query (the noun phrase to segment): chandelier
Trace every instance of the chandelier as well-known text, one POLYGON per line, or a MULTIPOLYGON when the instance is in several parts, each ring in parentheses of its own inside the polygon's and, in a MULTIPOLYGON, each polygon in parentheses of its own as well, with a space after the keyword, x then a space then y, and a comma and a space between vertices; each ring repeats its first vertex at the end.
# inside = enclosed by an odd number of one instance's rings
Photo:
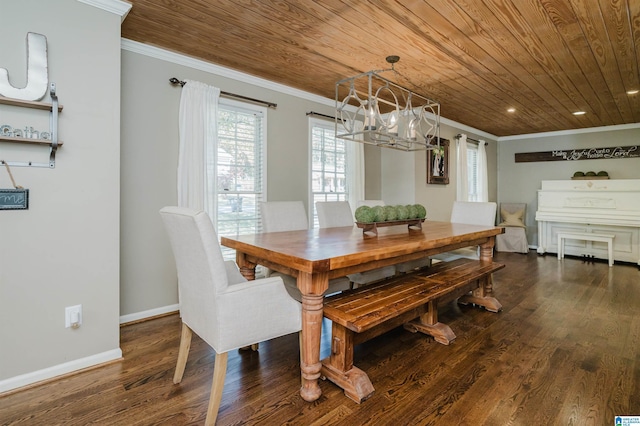
POLYGON ((380 73, 394 70, 394 64, 399 61, 399 56, 387 56, 386 61, 392 65, 390 69, 369 71, 353 77, 343 79, 336 83, 336 116, 335 136, 339 138, 384 147, 405 151, 415 151, 439 148, 440 114, 440 103, 417 94, 382 77, 380 73))

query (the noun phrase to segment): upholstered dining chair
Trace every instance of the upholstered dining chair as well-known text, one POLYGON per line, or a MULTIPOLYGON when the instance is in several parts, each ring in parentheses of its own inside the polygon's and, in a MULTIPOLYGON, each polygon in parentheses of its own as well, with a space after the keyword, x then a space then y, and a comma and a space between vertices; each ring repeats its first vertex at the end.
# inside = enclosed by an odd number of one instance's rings
POLYGON ((358 200, 357 203, 357 207, 366 206, 370 207, 381 206, 385 206, 385 202, 382 200, 358 200))
MULTIPOLYGON (((322 202, 318 201, 316 205, 319 227, 322 228, 354 226, 355 222, 353 214, 348 201, 330 201, 322 202)), ((396 270, 395 266, 391 265, 368 271, 347 275, 348 279, 353 283, 352 286, 357 287, 369 284, 396 275, 396 270)))
POLYGON ((319 201, 315 203, 318 219, 319 228, 344 227, 348 226, 353 227, 355 223, 354 216, 348 201, 329 201, 321 202, 319 201))
POLYGON ((516 252, 525 254, 529 253, 528 241, 527 241, 525 220, 526 214, 526 203, 500 203, 500 214, 501 222, 497 225, 505 227, 505 233, 496 236, 496 251, 505 252, 516 252))
MULTIPOLYGON (((302 201, 274 201, 270 202, 260 202, 260 209, 262 221, 262 228, 264 232, 278 232, 304 230, 308 230, 308 221, 306 211, 302 201)), ((302 296, 297 286, 297 282, 296 278, 289 275, 273 271, 266 269, 266 276, 280 276, 283 280, 289 294, 296 300, 301 301, 302 296)), ((342 277, 329 280, 328 294, 346 290, 351 287, 351 283, 347 277, 342 277)))
POLYGON ((309 226, 306 211, 302 201, 272 201, 270 202, 260 202, 260 208, 261 218, 264 232, 279 232, 286 231, 307 230, 309 226))
MULTIPOLYGON (((454 223, 472 224, 477 225, 494 226, 495 224, 497 205, 495 202, 475 202, 455 201, 453 205, 450 221, 454 223)), ((430 258, 444 261, 449 261, 461 258, 479 259, 479 247, 467 247, 435 255, 430 258)))
POLYGON ((194 332, 215 350, 214 374, 205 422, 206 426, 215 424, 222 396, 226 372, 228 351, 253 345, 266 340, 301 331, 301 305, 288 295, 280 276, 247 281, 240 273, 234 261, 224 261, 216 233, 209 217, 205 212, 179 207, 165 207, 160 211, 174 255, 177 269, 182 329, 179 351, 173 382, 177 384, 181 382, 186 365, 192 336, 194 332))
MULTIPOLYGON (((405 262, 395 265, 396 274, 402 274, 410 272, 427 267, 431 266, 431 260, 428 256, 426 257, 417 259, 405 262)), ((358 207, 363 206, 373 207, 378 206, 386 206, 385 202, 382 200, 359 200, 357 203, 358 207)))

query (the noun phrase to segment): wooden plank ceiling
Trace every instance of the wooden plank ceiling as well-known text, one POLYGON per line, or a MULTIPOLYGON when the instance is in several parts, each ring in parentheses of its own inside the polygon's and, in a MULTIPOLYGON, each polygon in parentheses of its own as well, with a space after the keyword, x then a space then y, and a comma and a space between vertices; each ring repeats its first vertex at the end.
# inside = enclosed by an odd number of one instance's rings
POLYGON ((292 0, 130 0, 133 6, 122 27, 122 37, 180 53, 333 99, 336 81, 367 71, 386 68, 385 56, 398 55, 401 59, 395 67, 398 73, 383 76, 422 95, 441 102, 441 116, 498 136, 523 134, 640 122, 640 94, 628 95, 627 91, 640 88, 640 0, 292 0), (571 115, 576 111, 586 111, 582 116, 571 115))

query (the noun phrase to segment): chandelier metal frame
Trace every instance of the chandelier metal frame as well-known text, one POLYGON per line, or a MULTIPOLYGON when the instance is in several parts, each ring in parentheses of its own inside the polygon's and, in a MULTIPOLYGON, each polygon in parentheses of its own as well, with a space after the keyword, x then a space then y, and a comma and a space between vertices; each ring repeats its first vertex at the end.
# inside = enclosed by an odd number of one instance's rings
POLYGON ((390 56, 385 59, 393 66, 389 69, 369 71, 356 76, 343 79, 336 83, 336 92, 335 137, 343 139, 404 151, 419 151, 440 148, 440 103, 415 93, 381 76, 382 72, 395 71, 394 64, 399 61, 399 56, 390 56))

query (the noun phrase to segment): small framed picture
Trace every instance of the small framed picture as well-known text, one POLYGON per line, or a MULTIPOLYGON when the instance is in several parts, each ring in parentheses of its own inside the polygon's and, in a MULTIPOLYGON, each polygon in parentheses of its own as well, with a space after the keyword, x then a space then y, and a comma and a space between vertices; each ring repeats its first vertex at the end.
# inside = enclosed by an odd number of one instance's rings
POLYGON ((449 184, 449 141, 445 139, 440 138, 440 148, 431 149, 427 151, 427 175, 426 184, 449 184))

